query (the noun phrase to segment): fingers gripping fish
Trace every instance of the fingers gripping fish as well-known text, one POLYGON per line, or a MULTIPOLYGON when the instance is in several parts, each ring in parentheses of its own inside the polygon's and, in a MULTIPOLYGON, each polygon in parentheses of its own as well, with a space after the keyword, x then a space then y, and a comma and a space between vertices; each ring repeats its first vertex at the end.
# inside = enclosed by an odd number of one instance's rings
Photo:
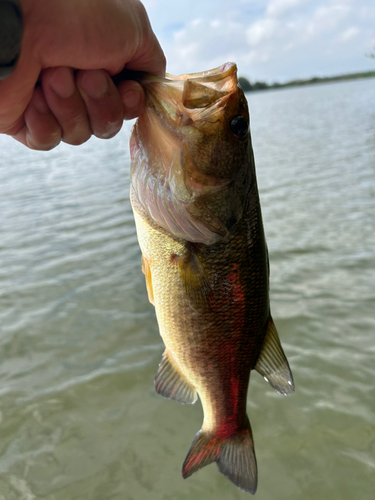
POLYGON ((154 381, 156 391, 163 396, 184 403, 194 403, 199 395, 204 411, 203 425, 194 440, 183 465, 182 474, 185 479, 209 463, 216 462, 220 471, 241 489, 255 494, 257 486, 257 469, 252 433, 246 410, 247 393, 251 369, 257 370, 277 392, 286 395, 294 390, 293 378, 270 313, 268 257, 262 221, 249 126, 249 115, 246 99, 238 84, 236 65, 229 63, 208 72, 162 78, 145 75, 142 80, 146 97, 146 110, 137 121, 131 137, 131 200, 134 212, 149 300, 155 307, 159 328, 166 348, 154 381))

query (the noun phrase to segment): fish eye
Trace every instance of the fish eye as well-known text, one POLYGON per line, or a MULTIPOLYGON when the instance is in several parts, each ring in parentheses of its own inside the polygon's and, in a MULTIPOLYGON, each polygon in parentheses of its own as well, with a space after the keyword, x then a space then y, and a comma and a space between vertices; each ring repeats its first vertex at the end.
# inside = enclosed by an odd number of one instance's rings
POLYGON ((233 117, 230 123, 230 129, 233 134, 237 137, 240 138, 245 137, 248 132, 249 125, 245 117, 241 115, 240 115, 233 117))

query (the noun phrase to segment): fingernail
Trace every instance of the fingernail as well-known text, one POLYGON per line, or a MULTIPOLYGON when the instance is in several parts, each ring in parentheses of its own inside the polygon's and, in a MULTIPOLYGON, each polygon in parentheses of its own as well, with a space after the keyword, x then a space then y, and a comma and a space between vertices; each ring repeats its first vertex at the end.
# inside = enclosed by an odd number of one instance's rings
POLYGON ((82 90, 86 93, 88 97, 95 99, 99 99, 103 97, 108 90, 109 85, 106 77, 102 71, 98 70, 86 70, 82 76, 81 80, 81 84, 82 90))
POLYGON ((70 97, 74 94, 75 90, 75 84, 73 74, 71 70, 67 68, 60 68, 56 70, 51 78, 50 83, 52 89, 58 97, 66 99, 70 97))
POLYGON ((127 110, 132 110, 139 107, 141 100, 141 94, 139 91, 131 90, 127 92, 122 96, 122 100, 124 105, 127 110))

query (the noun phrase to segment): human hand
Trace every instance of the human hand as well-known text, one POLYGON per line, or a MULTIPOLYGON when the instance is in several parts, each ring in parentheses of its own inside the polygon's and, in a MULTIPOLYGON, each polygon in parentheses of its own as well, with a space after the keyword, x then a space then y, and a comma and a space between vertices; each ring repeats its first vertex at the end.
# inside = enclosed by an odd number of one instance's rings
POLYGON ((24 14, 24 30, 22 50, 17 67, 11 75, 0 83, 0 132, 8 134, 32 149, 49 150, 56 146, 61 140, 74 145, 82 144, 92 135, 103 138, 113 137, 121 128, 123 120, 133 118, 140 114, 144 105, 143 88, 136 81, 124 81, 116 86, 110 76, 118 73, 124 68, 156 74, 163 76, 165 71, 165 59, 161 48, 152 30, 144 6, 137 0, 91 0, 84 2, 72 0, 21 0, 24 14))

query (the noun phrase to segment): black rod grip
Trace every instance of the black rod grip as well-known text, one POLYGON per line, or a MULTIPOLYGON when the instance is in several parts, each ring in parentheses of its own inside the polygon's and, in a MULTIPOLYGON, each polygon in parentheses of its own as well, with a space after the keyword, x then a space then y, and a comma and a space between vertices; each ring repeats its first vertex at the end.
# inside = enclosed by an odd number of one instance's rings
POLYGON ((144 72, 131 70, 125 68, 117 74, 111 77, 116 86, 117 85, 123 81, 126 80, 132 80, 139 81, 143 79, 145 75, 145 73, 144 72))
POLYGON ((21 51, 23 24, 23 18, 20 3, 16 0, 0 0, 0 81, 10 75, 16 66, 21 51))

